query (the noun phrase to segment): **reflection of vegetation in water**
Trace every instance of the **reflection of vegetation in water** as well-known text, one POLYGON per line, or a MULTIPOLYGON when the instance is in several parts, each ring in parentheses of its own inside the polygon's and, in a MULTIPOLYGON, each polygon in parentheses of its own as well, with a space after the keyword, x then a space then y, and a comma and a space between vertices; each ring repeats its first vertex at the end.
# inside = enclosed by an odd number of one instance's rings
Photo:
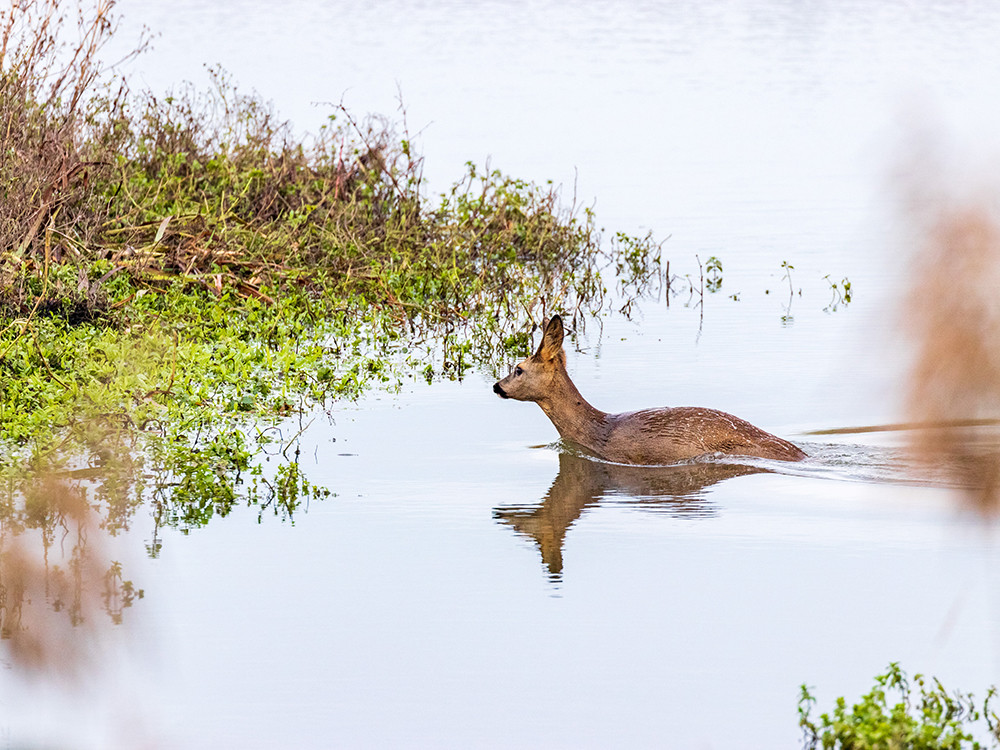
POLYGON ((808 749, 823 748, 890 750, 894 748, 911 748, 915 750, 974 750, 984 747, 972 732, 985 729, 991 738, 990 747, 1000 746, 1000 717, 990 704, 998 695, 995 687, 990 688, 981 705, 971 693, 948 692, 938 679, 914 675, 912 683, 897 663, 892 663, 885 674, 876 677, 874 688, 850 708, 843 697, 838 698, 833 711, 821 714, 817 721, 811 716, 816 700, 807 686, 802 685, 798 709, 801 727, 804 733, 804 747, 808 749), (890 704, 889 695, 897 695, 898 702, 890 704))
POLYGON ((65 474, 27 480, 19 484, 8 482, 0 496, 0 634, 15 664, 55 672, 71 672, 86 659, 102 624, 97 614, 102 609, 112 623, 121 623, 124 610, 143 597, 143 591, 127 579, 120 562, 109 557, 108 538, 118 532, 127 512, 107 505, 106 500, 119 494, 90 478, 72 477, 65 474))

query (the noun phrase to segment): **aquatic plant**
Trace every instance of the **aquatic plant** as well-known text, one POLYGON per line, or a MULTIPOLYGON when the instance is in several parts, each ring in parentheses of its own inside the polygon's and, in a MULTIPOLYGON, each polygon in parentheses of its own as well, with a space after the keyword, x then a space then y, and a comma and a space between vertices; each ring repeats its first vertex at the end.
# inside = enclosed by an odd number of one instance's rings
POLYGON ((721 289, 723 277, 723 268, 721 260, 715 256, 710 256, 707 260, 705 266, 705 283, 707 291, 711 293, 717 292, 721 289))
POLYGON ((828 283, 831 293, 831 298, 829 304, 824 308, 824 312, 835 312, 843 306, 844 308, 852 302, 852 286, 850 280, 846 277, 842 278, 839 282, 832 280, 831 275, 827 274, 822 278, 828 283))
MULTIPOLYGON (((785 311, 781 318, 782 324, 787 326, 794 323, 794 317, 791 312, 794 295, 794 290, 792 278, 793 265, 787 261, 782 261, 781 266, 784 270, 784 278, 788 281, 789 293, 788 303, 785 307, 785 311)), ((798 293, 801 297, 801 288, 798 293)))
POLYGON ((843 697, 837 698, 834 709, 819 716, 818 722, 813 720, 811 713, 817 701, 806 685, 802 685, 798 708, 799 724, 803 731, 803 747, 809 750, 817 748, 851 750, 892 750, 897 747, 912 750, 977 750, 984 747, 972 732, 984 728, 991 738, 990 747, 1000 746, 1000 718, 990 705, 998 693, 995 687, 989 689, 982 703, 978 703, 972 693, 948 692, 939 680, 916 674, 911 681, 897 662, 889 663, 886 673, 876 676, 874 688, 850 708, 843 697), (897 702, 891 703, 890 695, 896 695, 897 702))

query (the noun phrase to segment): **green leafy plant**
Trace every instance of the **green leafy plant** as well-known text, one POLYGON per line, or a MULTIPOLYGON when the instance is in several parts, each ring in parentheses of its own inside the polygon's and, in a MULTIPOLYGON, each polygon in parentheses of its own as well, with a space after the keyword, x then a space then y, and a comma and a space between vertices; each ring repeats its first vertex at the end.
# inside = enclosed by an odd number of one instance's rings
POLYGON ((836 312, 841 306, 845 307, 851 303, 852 299, 852 286, 850 281, 847 277, 842 278, 839 282, 832 280, 829 274, 823 277, 830 287, 831 295, 830 301, 824 309, 825 312, 836 312))
POLYGON ((916 674, 911 681, 897 663, 890 663, 886 673, 877 676, 872 690, 850 707, 843 697, 838 698, 833 711, 820 714, 818 721, 813 720, 812 711, 817 701, 806 685, 802 685, 798 708, 799 724, 804 734, 803 746, 809 750, 816 748, 850 750, 977 750, 981 748, 1000 746, 1000 718, 990 706, 997 693, 995 686, 989 689, 983 702, 978 704, 972 694, 959 692, 949 693, 937 679, 916 674), (972 733, 977 727, 985 730, 991 739, 991 745, 983 745, 972 733), (895 703, 889 698, 895 694, 895 703))
POLYGON ((706 260, 705 271, 705 277, 706 289, 711 293, 715 293, 721 289, 723 278, 723 268, 721 260, 715 256, 711 256, 706 260))
POLYGON ((784 276, 788 283, 789 291, 788 303, 784 313, 781 317, 782 325, 789 326, 794 323, 794 317, 791 312, 794 295, 794 290, 792 278, 793 265, 787 261, 782 261, 781 266, 785 271, 784 276))

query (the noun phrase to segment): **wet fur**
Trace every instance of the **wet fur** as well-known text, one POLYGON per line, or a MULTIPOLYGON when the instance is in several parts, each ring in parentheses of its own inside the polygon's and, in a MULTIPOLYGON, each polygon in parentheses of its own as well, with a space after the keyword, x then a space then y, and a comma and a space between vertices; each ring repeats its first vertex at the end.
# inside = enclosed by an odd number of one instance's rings
POLYGON ((606 416, 593 432, 594 452, 607 460, 633 464, 652 464, 669 463, 706 454, 717 453, 787 460, 800 460, 806 455, 794 445, 730 414, 716 410, 694 407, 652 409, 606 416))
POLYGON ((660 408, 610 415, 593 407, 584 399, 570 379, 565 364, 565 354, 562 348, 563 326, 559 316, 554 316, 547 325, 537 352, 517 366, 511 374, 495 384, 494 391, 502 397, 536 402, 551 420, 562 438, 575 442, 601 458, 618 463, 642 465, 666 464, 715 453, 791 461, 801 460, 806 456, 797 446, 730 414, 716 410, 696 407, 660 408))

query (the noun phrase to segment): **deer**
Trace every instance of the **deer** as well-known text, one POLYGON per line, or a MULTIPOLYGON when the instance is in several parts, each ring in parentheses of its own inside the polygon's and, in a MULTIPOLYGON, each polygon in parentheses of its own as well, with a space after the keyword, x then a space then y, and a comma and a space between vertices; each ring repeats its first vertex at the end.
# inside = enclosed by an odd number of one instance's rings
POLYGON ((541 341, 536 352, 516 366, 509 375, 494 384, 493 391, 503 399, 535 402, 552 422, 562 439, 576 444, 600 459, 614 463, 651 466, 674 464, 716 454, 799 462, 807 455, 794 444, 767 432, 736 416, 714 409, 694 407, 664 407, 614 414, 606 413, 594 407, 584 399, 568 374, 563 346, 564 328, 560 315, 553 315, 545 325, 541 341))

